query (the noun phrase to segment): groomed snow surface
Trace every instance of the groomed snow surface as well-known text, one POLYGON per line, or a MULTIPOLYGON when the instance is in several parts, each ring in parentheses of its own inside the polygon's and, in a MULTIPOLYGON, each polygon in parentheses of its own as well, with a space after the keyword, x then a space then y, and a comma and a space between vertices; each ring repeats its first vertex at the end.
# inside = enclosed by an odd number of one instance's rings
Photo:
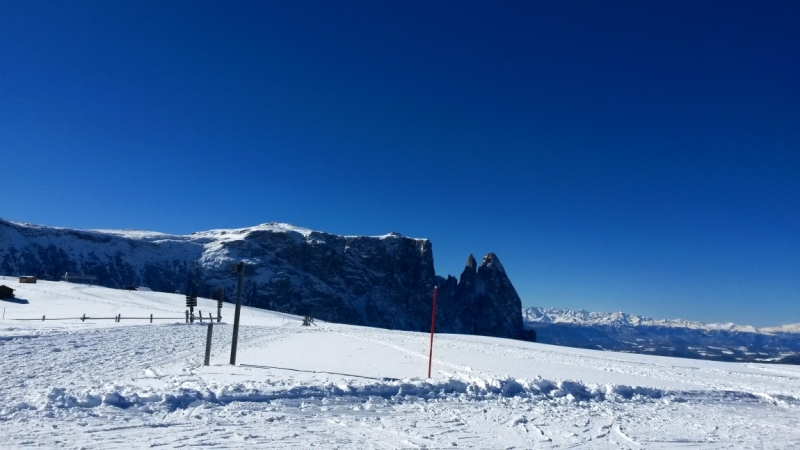
MULTIPOLYGON (((302 327, 300 317, 243 307, 237 366, 229 366, 233 306, 224 304, 223 323, 214 325, 211 366, 202 366, 208 323, 184 324, 184 297, 157 292, 125 291, 55 282, 20 284, 13 277, 0 278, 0 283, 16 289, 14 300, 0 300, 6 318, 0 321, 0 446, 100 448, 162 447, 357 448, 726 448, 735 447, 784 448, 800 446, 800 366, 724 363, 576 349, 477 336, 436 335, 432 379, 426 379, 429 335, 318 322, 316 326, 302 327), (40 320, 43 314, 48 318, 77 318, 85 314, 90 317, 113 317, 120 313, 123 320, 40 320), (170 318, 149 324, 149 315, 170 318)), ((199 311, 216 313, 216 302, 199 298, 199 311)))

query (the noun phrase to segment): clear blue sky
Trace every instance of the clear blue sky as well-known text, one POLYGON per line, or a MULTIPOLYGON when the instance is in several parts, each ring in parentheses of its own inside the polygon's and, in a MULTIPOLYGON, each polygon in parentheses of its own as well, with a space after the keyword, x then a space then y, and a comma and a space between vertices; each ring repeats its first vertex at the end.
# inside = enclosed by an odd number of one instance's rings
POLYGON ((433 241, 437 273, 459 275, 469 254, 497 253, 526 305, 624 311, 652 316, 768 325, 800 321, 800 1, 647 1, 394 2, 6 1, 0 3, 0 218, 76 228, 136 228, 178 233, 279 221, 335 233, 377 235, 392 231, 433 241))

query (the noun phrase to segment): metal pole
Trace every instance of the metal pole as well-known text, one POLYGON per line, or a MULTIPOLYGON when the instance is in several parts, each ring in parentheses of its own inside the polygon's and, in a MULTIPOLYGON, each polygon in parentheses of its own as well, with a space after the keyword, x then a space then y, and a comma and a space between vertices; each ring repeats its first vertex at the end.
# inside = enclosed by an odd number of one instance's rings
POLYGON ((431 331, 429 357, 428 378, 432 377, 431 376, 432 356, 433 341, 434 337, 435 324, 435 320, 437 305, 437 296, 438 288, 436 285, 434 288, 433 304, 432 308, 431 331))
POLYGON ((210 362, 211 345, 212 341, 213 326, 213 322, 209 322, 208 326, 207 339, 207 343, 206 348, 204 365, 208 366, 210 362))
POLYGON ((245 264, 241 262, 235 265, 235 269, 239 274, 237 290, 235 311, 232 338, 232 342, 230 362, 231 365, 235 365, 238 340, 238 333, 241 305, 241 296, 245 264))

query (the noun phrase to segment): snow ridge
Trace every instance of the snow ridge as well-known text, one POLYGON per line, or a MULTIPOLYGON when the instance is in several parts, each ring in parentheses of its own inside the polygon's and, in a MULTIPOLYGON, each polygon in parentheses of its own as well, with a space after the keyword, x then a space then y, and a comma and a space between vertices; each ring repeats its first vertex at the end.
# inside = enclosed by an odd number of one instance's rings
POLYGON ((296 384, 281 381, 222 383, 185 383, 178 387, 156 390, 133 386, 111 386, 104 388, 72 391, 62 387, 52 387, 30 403, 20 402, 0 410, 0 419, 22 409, 50 410, 54 408, 94 408, 104 405, 122 408, 172 411, 196 407, 206 404, 226 405, 237 402, 257 402, 268 403, 280 400, 324 399, 336 399, 340 402, 356 403, 385 401, 394 403, 437 400, 481 402, 505 398, 562 404, 572 404, 584 402, 625 402, 642 403, 660 401, 664 403, 726 401, 765 403, 780 406, 800 404, 800 399, 785 395, 771 395, 741 391, 698 390, 692 391, 668 390, 649 387, 608 384, 588 384, 575 380, 523 379, 457 375, 433 381, 410 379, 373 382, 345 380, 320 384, 296 384))

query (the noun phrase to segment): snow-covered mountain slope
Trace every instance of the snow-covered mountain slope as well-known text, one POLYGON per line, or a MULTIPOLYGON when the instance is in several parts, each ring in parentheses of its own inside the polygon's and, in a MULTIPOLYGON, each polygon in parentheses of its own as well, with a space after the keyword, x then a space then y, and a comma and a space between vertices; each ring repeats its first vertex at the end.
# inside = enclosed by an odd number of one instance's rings
MULTIPOLYGON (((176 447, 255 448, 528 448, 551 447, 590 448, 788 448, 800 445, 800 368, 792 366, 714 362, 568 348, 492 337, 438 334, 434 341, 432 379, 426 380, 429 334, 327 323, 303 328, 298 317, 244 306, 236 367, 229 364, 232 306, 224 305, 223 322, 213 327, 211 366, 203 366, 207 324, 185 324, 182 319, 149 322, 149 315, 184 317, 182 295, 120 290, 46 281, 31 285, 0 277, 0 283, 16 289, 14 301, 0 300, 6 316, 0 320, 0 433, 5 447, 86 448, 176 447), (84 313, 91 317, 122 316, 123 321, 79 319, 84 313), (43 315, 52 320, 18 321, 43 315)), ((198 310, 213 311, 216 303, 199 298, 198 310)))
MULTIPOLYGON (((67 272, 76 272, 97 277, 96 284, 107 287, 144 286, 160 292, 193 292, 201 296, 218 298, 223 288, 225 301, 234 301, 237 277, 232 268, 235 262, 244 261, 247 265, 242 303, 251 306, 297 314, 307 314, 331 321, 407 330, 424 330, 429 328, 433 288, 439 281, 434 271, 432 245, 428 240, 408 238, 396 233, 376 237, 335 235, 279 223, 269 223, 247 228, 198 232, 183 236, 136 230, 76 230, 0 220, 0 273, 7 275, 33 275, 46 280, 58 280, 67 272)), ((442 331, 517 338, 525 337, 521 316, 521 302, 496 255, 488 254, 479 268, 475 263, 464 270, 470 282, 462 285, 452 277, 440 289, 443 302, 436 312, 442 331)))
POLYGON ((787 324, 778 326, 761 328, 760 327, 759 332, 772 334, 779 333, 785 333, 800 334, 800 323, 796 323, 794 324, 787 324))
POLYGON ((721 324, 708 324, 677 319, 659 320, 620 312, 610 313, 590 312, 579 310, 532 307, 523 309, 523 318, 525 326, 536 331, 538 341, 546 343, 584 348, 592 348, 616 351, 728 361, 750 361, 795 362, 796 354, 800 353, 800 324, 758 329, 752 326, 729 323, 721 324))
MULTIPOLYGON (((677 319, 654 319, 642 316, 620 312, 590 312, 583 310, 532 307, 523 309, 523 318, 526 322, 539 323, 557 323, 590 326, 597 325, 620 326, 649 326, 683 328, 711 331, 750 332, 765 332, 778 331, 779 327, 759 329, 749 325, 738 325, 733 323, 713 324, 677 319)), ((785 330, 793 329, 800 332, 800 324, 784 325, 785 330)))

